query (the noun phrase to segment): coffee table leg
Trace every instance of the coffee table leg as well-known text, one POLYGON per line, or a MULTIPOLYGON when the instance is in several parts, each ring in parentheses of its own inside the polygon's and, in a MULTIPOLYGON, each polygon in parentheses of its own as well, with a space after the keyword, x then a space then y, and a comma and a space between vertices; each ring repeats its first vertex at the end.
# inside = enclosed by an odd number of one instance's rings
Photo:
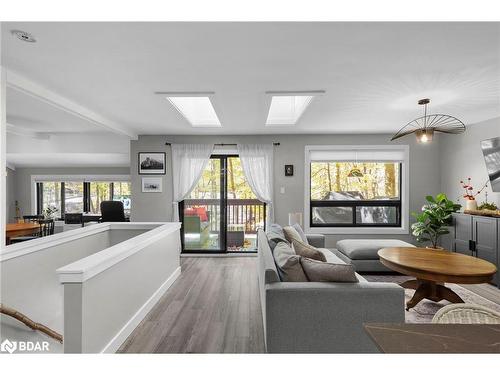
POLYGON ((412 308, 417 304, 423 299, 427 297, 431 294, 431 290, 430 292, 431 287, 428 282, 423 282, 418 280, 414 280, 415 282, 418 286, 414 294, 410 300, 406 303, 406 311, 407 311, 411 308, 412 308))
POLYGON ((454 291, 447 287, 446 286, 437 284, 437 293, 441 298, 453 303, 464 303, 463 299, 456 293, 454 291))
POLYGON ((428 299, 437 302, 444 300, 454 303, 464 303, 461 297, 456 294, 453 290, 441 284, 432 281, 418 280, 411 280, 401 283, 400 286, 409 289, 417 289, 412 297, 406 304, 406 309, 407 311, 412 308, 423 299, 428 299))
POLYGON ((399 284, 400 286, 406 289, 412 289, 416 290, 418 288, 419 284, 418 280, 414 279, 412 280, 408 280, 403 282, 399 284))

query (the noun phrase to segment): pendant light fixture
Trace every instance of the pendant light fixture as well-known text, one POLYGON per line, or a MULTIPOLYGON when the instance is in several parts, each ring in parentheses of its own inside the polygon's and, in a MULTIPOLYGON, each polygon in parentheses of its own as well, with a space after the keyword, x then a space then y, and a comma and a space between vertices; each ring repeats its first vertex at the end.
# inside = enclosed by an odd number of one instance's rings
POLYGON ((427 143, 432 141, 435 132, 438 132, 450 134, 459 134, 465 132, 465 126, 463 122, 453 116, 441 114, 427 114, 427 106, 430 102, 429 98, 418 100, 418 104, 424 106, 424 115, 410 122, 398 131, 391 139, 391 141, 413 133, 415 134, 419 143, 427 143))

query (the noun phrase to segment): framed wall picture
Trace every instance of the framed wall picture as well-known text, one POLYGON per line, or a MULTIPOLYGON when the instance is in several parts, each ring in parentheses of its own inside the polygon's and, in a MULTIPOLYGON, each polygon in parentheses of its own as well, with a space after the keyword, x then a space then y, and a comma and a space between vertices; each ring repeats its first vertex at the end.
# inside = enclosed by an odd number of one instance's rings
POLYGON ((160 177, 143 177, 142 180, 142 192, 145 193, 161 193, 162 191, 162 178, 160 177))
POLYGON ((166 152, 138 152, 138 173, 141 175, 149 175, 166 174, 166 152))
POLYGON ((285 165, 285 176, 293 176, 294 172, 294 166, 292 165, 285 165))

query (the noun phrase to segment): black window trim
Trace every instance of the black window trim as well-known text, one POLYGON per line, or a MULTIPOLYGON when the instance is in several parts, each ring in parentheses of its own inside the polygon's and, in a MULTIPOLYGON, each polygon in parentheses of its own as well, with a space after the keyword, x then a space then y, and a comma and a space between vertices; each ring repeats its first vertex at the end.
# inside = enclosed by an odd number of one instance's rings
MULTIPOLYGON (((309 195, 309 224, 310 228, 366 228, 402 228, 402 202, 403 186, 402 182, 403 162, 399 162, 399 199, 389 200, 331 200, 327 201, 321 200, 312 200, 309 195), (356 207, 396 207, 396 223, 356 223, 356 207), (313 209, 316 207, 352 207, 352 223, 313 223, 313 209)), ((310 164, 309 170, 310 174, 309 179, 309 194, 311 195, 312 188, 311 184, 312 180, 312 168, 310 164)), ((334 163, 336 161, 328 161, 334 163)), ((314 160, 309 163, 312 164, 314 160)))
MULTIPOLYGON (((60 183, 61 187, 60 191, 61 207, 57 220, 64 220, 65 208, 65 181, 41 181, 36 183, 36 210, 38 215, 42 215, 43 205, 43 183, 51 182, 60 183)), ((93 182, 110 183, 110 199, 112 200, 114 196, 114 182, 123 182, 121 181, 109 181, 103 180, 105 181, 82 181, 83 185, 83 212, 90 212, 91 193, 90 184, 93 182)), ((122 181, 124 182, 129 182, 131 181, 122 181)))

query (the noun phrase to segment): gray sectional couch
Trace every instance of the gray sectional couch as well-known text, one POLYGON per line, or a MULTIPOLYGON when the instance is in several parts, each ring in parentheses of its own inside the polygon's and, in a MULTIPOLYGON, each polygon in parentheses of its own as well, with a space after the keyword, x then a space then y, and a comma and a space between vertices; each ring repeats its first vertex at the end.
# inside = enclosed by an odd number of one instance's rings
MULTIPOLYGON (((400 323, 404 322, 404 289, 394 283, 374 283, 366 281, 361 275, 357 274, 359 283, 313 282, 281 282, 266 233, 260 229, 258 233, 258 268, 261 303, 264 323, 266 350, 270 353, 364 353, 377 352, 377 349, 364 330, 363 323, 372 322, 389 322, 400 323)), ((324 247, 324 237, 317 235, 307 236, 310 244, 316 247, 324 247)), ((342 258, 329 250, 322 249, 329 262, 342 262, 342 258)))
POLYGON ((394 272, 382 264, 379 259, 378 250, 385 247, 414 247, 414 245, 408 243, 400 240, 388 239, 346 239, 337 242, 336 249, 329 249, 333 252, 347 263, 353 264, 357 272, 394 272))

